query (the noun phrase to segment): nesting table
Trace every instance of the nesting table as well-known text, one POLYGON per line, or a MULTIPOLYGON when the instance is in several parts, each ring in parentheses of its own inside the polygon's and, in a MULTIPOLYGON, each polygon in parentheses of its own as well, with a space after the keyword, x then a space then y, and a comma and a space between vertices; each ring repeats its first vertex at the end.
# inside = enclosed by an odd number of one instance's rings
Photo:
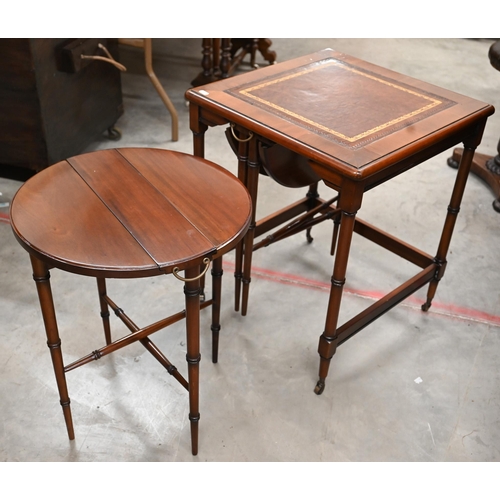
POLYGON ((238 179, 214 163, 182 153, 157 149, 127 148, 94 152, 73 157, 49 167, 26 182, 15 195, 11 207, 11 222, 15 237, 30 256, 51 356, 69 438, 75 438, 65 373, 140 340, 144 346, 189 393, 189 416, 191 428, 192 453, 196 456, 198 449, 200 333, 199 310, 212 305, 213 362, 217 361, 222 271, 222 255, 232 249, 244 235, 250 222, 251 204, 248 192, 238 179), (68 364, 64 365, 51 288, 49 272, 51 268, 96 278, 106 345, 68 364), (139 327, 106 293, 106 278, 139 278, 172 274, 184 283, 186 309, 146 327, 139 327), (188 377, 187 381, 151 340, 152 334, 184 318, 186 322, 188 377), (131 331, 128 335, 112 342, 109 317, 109 307, 131 331), (212 261, 212 298, 200 304, 201 282, 212 261))
MULTIPOLYGON (((448 250, 475 149, 480 142, 487 119, 495 109, 490 105, 395 72, 331 49, 321 51, 189 90, 185 93, 190 105, 190 123, 196 156, 204 157, 204 139, 207 128, 229 124, 238 144, 238 176, 249 190, 253 203, 252 223, 238 250, 236 262, 236 294, 243 287, 243 309, 245 313, 250 283, 252 253, 255 249, 254 237, 262 222, 255 219, 261 157, 258 150, 261 144, 276 144, 306 160, 311 172, 339 194, 333 207, 328 207, 328 217, 335 221, 333 274, 324 330, 319 339, 320 368, 315 393, 323 393, 330 362, 338 346, 424 285, 429 284, 424 310, 429 308, 445 269, 448 250), (465 144, 436 254, 430 255, 359 219, 356 214, 363 204, 363 194, 459 143, 465 144), (342 325, 337 325, 353 231, 422 268, 419 273, 342 325)), ((282 210, 274 219, 283 223, 282 210)))

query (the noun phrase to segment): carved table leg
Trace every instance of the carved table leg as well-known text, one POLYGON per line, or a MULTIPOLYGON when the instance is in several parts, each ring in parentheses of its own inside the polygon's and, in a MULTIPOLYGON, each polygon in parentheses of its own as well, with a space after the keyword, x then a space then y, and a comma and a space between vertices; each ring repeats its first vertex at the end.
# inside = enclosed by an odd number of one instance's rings
POLYGON ((258 50, 266 61, 270 64, 276 64, 276 52, 269 49, 272 44, 272 40, 265 38, 258 38, 258 50))
POLYGON ((253 68, 258 68, 258 64, 256 64, 256 56, 257 52, 260 52, 263 58, 270 64, 275 64, 277 56, 275 51, 270 50, 270 46, 272 45, 272 40, 265 38, 256 38, 252 39, 242 38, 231 38, 231 55, 233 62, 233 66, 238 66, 247 54, 250 54, 250 66, 253 68))
MULTIPOLYGON (((198 74, 198 75, 191 83, 192 86, 195 87, 209 83, 217 80, 218 79, 214 72, 214 48, 213 39, 209 38, 202 38, 202 60, 201 64, 202 68, 202 72, 198 74)), ((218 54, 215 54, 215 59, 218 60, 218 54)))
POLYGON ((59 335, 53 300, 50 283, 50 274, 46 264, 32 256, 30 256, 33 272, 33 278, 36 284, 41 310, 46 332, 48 346, 50 351, 62 408, 68 434, 70 441, 75 438, 70 406, 61 347, 61 341, 59 335))
POLYGON ((220 78, 225 79, 223 78, 228 78, 231 70, 231 56, 230 52, 231 48, 231 38, 224 38, 220 40, 220 49, 221 53, 220 64, 220 78))

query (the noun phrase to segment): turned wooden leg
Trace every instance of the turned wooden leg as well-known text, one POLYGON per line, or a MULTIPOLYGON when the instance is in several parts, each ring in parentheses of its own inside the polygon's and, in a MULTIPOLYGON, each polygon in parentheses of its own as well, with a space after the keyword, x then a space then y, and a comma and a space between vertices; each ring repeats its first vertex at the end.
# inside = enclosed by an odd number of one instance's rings
POLYGON ((199 331, 200 327, 200 280, 195 278, 199 275, 199 268, 197 267, 185 271, 185 278, 193 281, 186 281, 184 288, 186 309, 186 324, 187 346, 187 353, 186 358, 188 365, 189 405, 189 417, 191 429, 191 434, 192 454, 197 456, 198 450, 198 429, 200 416, 199 409, 199 377, 200 349, 200 335, 199 331))
POLYGON ((336 216, 335 216, 333 220, 333 225, 334 223, 333 229, 331 245, 330 254, 332 257, 335 253, 335 251, 337 242, 340 223, 340 214, 336 216))
MULTIPOLYGON (((243 275, 244 240, 242 239, 235 248, 235 269, 234 273, 235 283, 235 311, 240 311, 241 291, 243 275)), ((248 151, 248 140, 243 140, 238 143, 237 159, 238 157, 238 177, 242 183, 246 186, 248 185, 247 173, 248 151)), ((255 214, 252 222, 255 223, 255 214)), ((256 192, 254 197, 256 203, 256 192)))
POLYGON ((251 271, 253 248, 256 224, 256 213, 257 197, 260 162, 258 152, 258 145, 257 140, 255 137, 250 141, 246 177, 247 181, 246 186, 249 192, 252 202, 252 211, 251 222, 248 231, 245 236, 244 241, 244 253, 242 285, 242 296, 241 313, 244 317, 247 314, 249 291, 251 279, 251 271))
POLYGON ((497 198, 493 201, 492 205, 495 211, 500 213, 500 141, 498 147, 499 152, 496 156, 489 159, 485 162, 486 169, 490 177, 489 182, 490 187, 493 189, 497 198))
POLYGON ((229 74, 231 70, 231 38, 224 38, 220 40, 221 45, 220 50, 221 50, 220 69, 221 78, 225 79, 229 77, 229 74))
POLYGON ((235 283, 235 288, 234 307, 235 311, 240 311, 241 294, 241 290, 243 275, 243 264, 244 246, 244 242, 242 239, 238 244, 235 249, 235 269, 234 273, 235 283))
MULTIPOLYGON (((497 147, 499 153, 495 157, 475 152, 471 167, 471 172, 485 182, 493 192, 495 198, 492 204, 493 207, 496 212, 500 212, 500 143, 500 141, 497 147)), ((447 161, 448 165, 454 168, 458 168, 463 152, 463 148, 456 148, 453 152, 452 156, 447 161)))
MULTIPOLYGON (((314 204, 319 197, 318 184, 317 182, 309 186, 309 191, 305 194, 309 201, 309 204, 308 211, 313 209, 314 205, 314 204)), ((309 227, 306 231, 306 239, 308 243, 312 243, 313 239, 311 235, 312 227, 309 227)))
POLYGON ((331 359, 335 353, 338 343, 337 329, 344 283, 345 283, 348 260, 355 222, 355 216, 361 205, 363 193, 361 188, 355 184, 346 184, 340 194, 338 206, 341 210, 337 247, 335 252, 333 274, 331 280, 331 286, 324 331, 319 340, 318 351, 320 357, 319 378, 314 391, 319 395, 324 391, 326 378, 328 374, 331 359))
POLYGON ((191 85, 194 87, 208 83, 216 80, 214 73, 213 58, 214 58, 213 47, 213 39, 209 38, 202 38, 202 57, 201 64, 202 70, 194 80, 192 80, 191 85))
POLYGON ((355 219, 355 213, 350 213, 343 211, 341 215, 340 231, 333 272, 331 280, 331 288, 324 331, 319 340, 318 351, 320 356, 319 379, 315 388, 315 393, 319 395, 323 392, 325 385, 325 380, 328 374, 331 359, 336 351, 338 341, 336 333, 347 266, 355 219))
POLYGON ((220 325, 221 292, 222 286, 222 277, 223 273, 222 262, 222 257, 221 257, 213 261, 211 274, 212 276, 212 296, 213 300, 212 307, 212 323, 211 327, 212 335, 212 362, 217 364, 218 360, 219 336, 221 326, 220 325))
POLYGON ((60 399, 69 439, 73 440, 75 436, 72 419, 63 360, 61 346, 50 283, 50 274, 46 264, 32 256, 30 256, 33 272, 33 278, 36 284, 43 319, 47 338, 47 342, 50 352, 60 399))
POLYGON ((438 266, 436 273, 433 279, 429 284, 426 302, 422 306, 422 310, 426 311, 430 308, 437 289, 438 284, 444 274, 446 266, 446 259, 457 217, 460 210, 461 202, 470 170, 475 151, 475 147, 466 145, 462 155, 453 190, 438 248, 434 261, 438 266))
POLYGON ((110 345, 112 343, 109 318, 110 316, 108 305, 106 301, 107 292, 106 289, 106 283, 104 278, 97 278, 97 284, 100 304, 101 314, 105 336, 106 345, 110 345))

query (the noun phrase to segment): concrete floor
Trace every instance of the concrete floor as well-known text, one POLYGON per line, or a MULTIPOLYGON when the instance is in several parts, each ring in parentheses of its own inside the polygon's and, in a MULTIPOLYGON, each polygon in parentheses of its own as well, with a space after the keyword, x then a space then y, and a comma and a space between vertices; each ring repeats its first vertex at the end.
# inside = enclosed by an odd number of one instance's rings
MULTIPOLYGON (((68 442, 27 254, 14 239, 3 207, 0 222, 0 460, 9 462, 495 462, 500 460, 500 265, 500 215, 492 210, 493 194, 478 178, 470 177, 451 246, 448 267, 429 313, 419 310, 426 291, 418 292, 340 347, 333 360, 324 394, 314 395, 318 367, 317 342, 323 329, 332 265, 329 249, 332 226, 327 222, 313 229, 314 242, 308 245, 303 234, 256 252, 248 316, 243 317, 233 311, 233 253, 225 258, 220 356, 218 365, 210 363, 210 312, 202 311, 201 415, 199 456, 191 456, 187 394, 140 345, 133 345, 67 375, 77 439, 68 442)), ((490 66, 487 55, 491 40, 452 39, 272 39, 279 61, 330 47, 500 107, 500 74, 490 66)), ((121 60, 129 69, 122 77, 125 112, 116 125, 123 132, 120 142, 96 141, 87 150, 129 146, 146 146, 193 152, 184 92, 200 69, 201 41, 158 39, 154 42, 155 68, 180 115, 180 140, 172 143, 169 117, 143 70, 140 51, 123 48, 121 60)), ((445 164, 451 150, 367 194, 359 216, 431 253, 435 252, 456 172, 445 164)), ((65 358, 67 363, 103 345, 95 281, 53 270, 52 282, 65 358)), ((412 267, 355 235, 341 317, 346 318, 371 304, 379 294, 390 290, 415 272, 412 267)), ((141 326, 182 307, 183 291, 174 277, 109 282, 110 295, 141 326)), ((178 324, 154 335, 154 340, 180 370, 185 371, 184 324, 178 324)), ((262 178, 258 210, 261 215, 297 199, 303 192, 284 188, 262 178)), ((220 127, 207 132, 206 156, 235 173, 235 160, 220 127)), ((499 112, 488 123, 479 152, 495 154, 500 131, 499 112)), ((0 192, 9 201, 22 183, 0 178, 0 192)), ((126 332, 115 317, 115 336, 126 332)), ((329 190, 324 186, 320 192, 326 198, 329 190)))

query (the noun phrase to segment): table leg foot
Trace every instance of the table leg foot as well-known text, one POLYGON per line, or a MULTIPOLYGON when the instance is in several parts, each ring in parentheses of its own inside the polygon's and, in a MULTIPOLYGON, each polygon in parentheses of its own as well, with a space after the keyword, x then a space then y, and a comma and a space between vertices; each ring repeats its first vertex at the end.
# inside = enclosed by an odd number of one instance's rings
POLYGON ((68 435, 68 439, 72 441, 73 440, 75 439, 74 427, 73 426, 71 410, 70 405, 70 401, 69 399, 66 401, 60 401, 67 430, 68 435))
POLYGON ((237 313, 240 309, 240 305, 241 289, 241 274, 236 274, 235 272, 235 298, 234 309, 237 313))
POLYGON ((242 240, 236 248, 235 255, 235 270, 234 274, 235 282, 234 305, 234 309, 237 313, 240 308, 242 283, 241 282, 243 275, 242 271, 243 261, 243 256, 244 252, 243 249, 242 240))
POLYGON ((212 276, 212 297, 213 301, 212 308, 212 322, 211 326, 212 336, 212 363, 218 363, 219 335, 221 327, 220 324, 220 316, 221 294, 223 270, 222 267, 222 257, 221 257, 213 261, 211 274, 212 276))
POLYGON ((426 301, 421 307, 422 311, 426 312, 427 311, 428 311, 431 306, 431 301, 426 301))
POLYGON ((198 453, 198 434, 199 436, 198 428, 200 416, 200 414, 199 413, 194 415, 190 414, 189 417, 191 429, 191 441, 192 455, 196 456, 198 453))
POLYGON ((212 336, 212 361, 215 365, 218 361, 218 355, 219 341, 220 325, 213 325, 211 326, 212 336))
POLYGON ((251 281, 251 277, 246 279, 242 279, 243 288, 242 290, 242 294, 241 315, 246 317, 247 313, 249 296, 249 289, 251 281))
POLYGON ((314 390, 315 394, 320 395, 323 393, 325 386, 325 379, 320 378, 317 383, 314 390))

